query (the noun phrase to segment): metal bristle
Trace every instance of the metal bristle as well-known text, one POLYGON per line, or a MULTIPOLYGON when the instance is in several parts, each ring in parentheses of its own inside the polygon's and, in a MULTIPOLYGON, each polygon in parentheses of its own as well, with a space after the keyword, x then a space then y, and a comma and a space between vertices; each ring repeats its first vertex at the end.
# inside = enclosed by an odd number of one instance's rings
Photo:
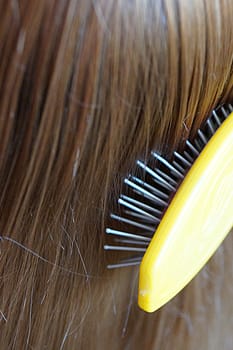
POLYGON ((114 242, 128 244, 133 244, 134 246, 137 245, 144 246, 148 246, 149 244, 149 242, 140 241, 132 239, 133 240, 127 239, 114 239, 114 242))
POLYGON ((197 131, 200 140, 206 145, 208 142, 208 140, 204 133, 203 134, 202 130, 198 129, 198 133, 197 131))
POLYGON ((161 215, 162 214, 161 210, 159 210, 148 205, 142 202, 136 200, 132 198, 125 195, 121 195, 120 198, 124 199, 124 200, 134 204, 145 209, 146 210, 150 211, 157 215, 161 215))
POLYGON ((215 131, 216 131, 214 127, 214 125, 210 117, 207 121, 207 124, 212 135, 214 135, 215 131))
POLYGON ((161 156, 157 153, 156 152, 152 152, 152 155, 163 164, 173 173, 178 177, 178 178, 183 179, 184 175, 180 172, 166 160, 161 156))
POLYGON ((170 184, 164 179, 149 167, 145 164, 142 162, 138 160, 137 163, 137 165, 143 169, 149 174, 152 176, 153 180, 159 184, 161 186, 167 189, 168 190, 174 191, 175 189, 175 187, 170 184))
POLYGON ((227 118, 229 114, 223 106, 222 105, 221 110, 225 118, 227 118))
POLYGON ((198 151, 194 145, 188 140, 186 140, 186 145, 193 153, 196 157, 199 156, 200 153, 198 151))
POLYGON ((142 258, 142 257, 138 258, 134 258, 122 260, 120 263, 112 264, 107 265, 108 270, 109 269, 113 269, 122 267, 126 267, 140 265, 142 258))
POLYGON ((104 245, 104 249, 107 250, 115 251, 119 251, 136 252, 145 252, 146 250, 146 248, 134 247, 125 246, 109 245, 104 245))
POLYGON ((203 147, 203 145, 202 147, 197 139, 195 139, 194 142, 196 147, 200 154, 201 150, 202 152, 203 147))
POLYGON ((132 234, 127 232, 124 232, 107 228, 106 231, 107 234, 115 235, 127 238, 135 239, 136 240, 140 240, 148 242, 150 242, 151 239, 147 237, 139 235, 132 234))
POLYGON ((144 181, 136 177, 132 176, 129 177, 133 179, 132 180, 144 187, 154 194, 162 199, 166 199, 165 200, 169 199, 169 196, 167 194, 155 187, 150 185, 144 181))
POLYGON ((133 220, 128 219, 124 217, 113 214, 110 215, 112 219, 134 226, 147 231, 148 232, 153 232, 154 230, 154 226, 150 226, 146 225, 143 223, 138 222, 133 220))
POLYGON ((126 184, 139 194, 144 197, 147 198, 152 201, 160 205, 161 206, 166 206, 167 204, 167 202, 166 202, 157 196, 153 194, 147 190, 146 190, 142 187, 136 184, 128 179, 125 179, 124 182, 126 184))
POLYGON ((155 170, 157 173, 171 184, 175 186, 177 186, 177 181, 176 181, 170 176, 166 174, 162 171, 159 169, 155 169, 155 170))
POLYGON ((185 174, 185 170, 179 163, 174 160, 173 161, 172 163, 174 167, 175 166, 178 170, 179 168, 179 171, 183 173, 184 174, 185 174))
POLYGON ((127 267, 140 265, 141 261, 141 258, 140 260, 132 262, 126 263, 127 262, 123 263, 125 262, 115 264, 111 264, 107 265, 108 270, 109 269, 112 269, 124 267, 127 267))
POLYGON ((192 165, 186 158, 177 152, 174 152, 174 156, 181 161, 184 167, 184 169, 186 168, 190 168, 192 165))
POLYGON ((192 156, 186 151, 184 151, 184 154, 185 158, 191 162, 192 165, 193 163, 195 158, 192 156))
POLYGON ((159 219, 157 218, 151 214, 146 211, 141 209, 134 205, 130 203, 129 203, 123 199, 121 198, 119 198, 118 201, 119 204, 128 208, 136 212, 138 212, 138 213, 148 217, 151 219, 155 220, 156 221, 159 219))
POLYGON ((215 120, 219 128, 220 124, 221 126, 221 121, 217 113, 215 112, 217 111, 213 111, 212 116, 213 114, 213 117, 215 120))
MULTIPOLYGON (((129 210, 124 210, 124 214, 128 216, 142 220, 146 223, 153 224, 154 222, 154 220, 150 218, 137 213, 129 210)), ((159 219, 158 219, 159 221, 161 220, 159 219)))
POLYGON ((106 267, 110 269, 139 265, 146 250, 168 206, 170 200, 185 176, 208 142, 228 116, 233 110, 233 106, 229 104, 221 107, 213 111, 202 128, 198 129, 197 135, 192 141, 186 140, 184 152, 179 152, 175 151, 170 162, 157 152, 151 152, 152 156, 148 163, 140 160, 137 161, 138 170, 137 175, 129 175, 124 181, 125 190, 119 197, 118 202, 121 212, 118 214, 110 214, 111 219, 117 222, 117 228, 106 228, 106 234, 113 236, 113 244, 103 246, 105 250, 126 253, 127 257, 115 264, 110 264, 106 267), (138 255, 128 258, 129 253, 134 253, 138 255), (156 164, 154 168, 154 164, 156 160, 156 164))

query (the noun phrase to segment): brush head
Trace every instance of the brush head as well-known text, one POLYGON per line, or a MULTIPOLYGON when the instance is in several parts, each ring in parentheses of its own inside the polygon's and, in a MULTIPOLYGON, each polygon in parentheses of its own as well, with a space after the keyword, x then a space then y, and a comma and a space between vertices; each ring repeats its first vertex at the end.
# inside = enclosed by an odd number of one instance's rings
POLYGON ((105 245, 105 249, 131 253, 133 255, 124 258, 118 263, 108 265, 108 268, 123 267, 140 264, 139 287, 139 306, 146 311, 151 312, 159 308, 179 292, 196 274, 204 265, 220 244, 233 225, 233 217, 230 203, 233 199, 233 152, 233 109, 231 105, 226 105, 212 112, 202 129, 198 130, 196 138, 192 142, 187 139, 185 150, 181 153, 175 152, 170 163, 157 152, 152 152, 152 162, 148 163, 137 160, 138 172, 136 176, 131 175, 124 180, 126 187, 118 202, 122 210, 121 215, 111 214, 111 218, 117 223, 114 228, 107 228, 106 233, 114 236, 114 245, 105 245))

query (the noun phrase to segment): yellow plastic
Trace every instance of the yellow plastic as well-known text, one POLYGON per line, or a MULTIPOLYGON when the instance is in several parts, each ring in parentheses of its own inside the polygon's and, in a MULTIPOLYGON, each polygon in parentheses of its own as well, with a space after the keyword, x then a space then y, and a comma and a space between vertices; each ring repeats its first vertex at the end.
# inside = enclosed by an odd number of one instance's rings
POLYGON ((138 301, 140 307, 147 312, 153 312, 166 303, 185 287, 206 263, 216 250, 229 232, 233 225, 233 113, 231 113, 209 141, 189 171, 169 206, 144 256, 140 266, 138 301))

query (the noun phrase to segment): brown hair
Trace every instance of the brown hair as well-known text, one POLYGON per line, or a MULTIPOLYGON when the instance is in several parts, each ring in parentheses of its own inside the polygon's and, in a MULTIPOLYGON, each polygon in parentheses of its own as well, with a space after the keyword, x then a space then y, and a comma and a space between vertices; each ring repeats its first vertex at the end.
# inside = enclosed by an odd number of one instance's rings
POLYGON ((143 1, 117 0, 70 0, 6 1, 0 3, 0 237, 0 349, 210 349, 231 349, 233 320, 232 293, 232 236, 228 238, 208 265, 181 294, 155 314, 149 315, 138 309, 136 303, 137 269, 106 271, 103 248, 105 223, 121 189, 121 178, 133 169, 136 158, 147 158, 150 149, 155 148, 170 153, 176 147, 182 147, 183 140, 194 133, 212 109, 222 102, 231 100, 233 83, 233 26, 232 22, 233 4, 231 0, 147 0, 143 1))

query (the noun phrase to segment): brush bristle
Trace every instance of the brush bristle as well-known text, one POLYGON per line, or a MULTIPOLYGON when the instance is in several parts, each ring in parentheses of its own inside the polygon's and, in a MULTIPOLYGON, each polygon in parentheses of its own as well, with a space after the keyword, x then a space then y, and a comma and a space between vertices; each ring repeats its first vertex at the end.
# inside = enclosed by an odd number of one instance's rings
POLYGON ((120 213, 116 214, 112 213, 110 216, 113 221, 113 228, 106 228, 106 234, 114 237, 111 245, 104 245, 105 250, 119 251, 136 255, 124 258, 117 263, 108 265, 107 268, 115 268, 139 265, 146 250, 170 202, 187 173, 194 163, 196 159, 217 130, 228 116, 233 110, 232 104, 227 104, 213 111, 202 128, 198 129, 196 137, 191 141, 187 139, 184 151, 182 153, 174 152, 170 162, 154 150, 151 153, 151 157, 147 163, 137 159, 137 175, 130 174, 124 181, 124 191, 119 197, 118 202, 120 209, 120 213))

